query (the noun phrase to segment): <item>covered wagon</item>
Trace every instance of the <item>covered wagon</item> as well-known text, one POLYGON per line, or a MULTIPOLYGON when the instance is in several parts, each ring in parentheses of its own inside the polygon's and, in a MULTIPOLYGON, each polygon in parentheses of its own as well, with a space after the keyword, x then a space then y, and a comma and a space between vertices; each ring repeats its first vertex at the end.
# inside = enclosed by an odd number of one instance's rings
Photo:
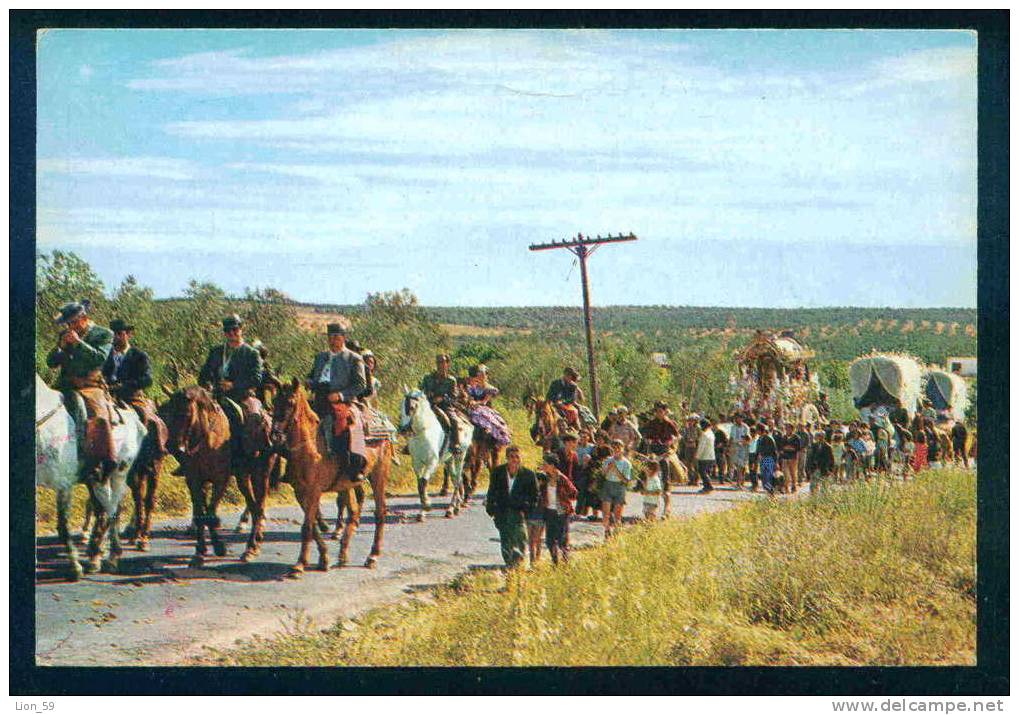
POLYGON ((865 419, 872 415, 887 415, 903 410, 910 419, 915 414, 922 391, 924 370, 917 360, 907 355, 874 353, 855 359, 848 368, 854 403, 865 419))
POLYGON ((949 420, 963 420, 969 403, 967 382, 959 375, 938 369, 930 369, 926 375, 926 382, 924 388, 924 396, 938 414, 949 420))

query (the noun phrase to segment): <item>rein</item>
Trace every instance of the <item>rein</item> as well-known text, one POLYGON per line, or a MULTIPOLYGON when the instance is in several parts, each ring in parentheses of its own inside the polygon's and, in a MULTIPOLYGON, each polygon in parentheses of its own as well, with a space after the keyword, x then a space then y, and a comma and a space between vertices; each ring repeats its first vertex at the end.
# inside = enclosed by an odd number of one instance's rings
POLYGON ((36 427, 40 427, 55 415, 59 412, 60 408, 64 406, 62 402, 45 414, 40 418, 36 419, 35 424, 36 427))

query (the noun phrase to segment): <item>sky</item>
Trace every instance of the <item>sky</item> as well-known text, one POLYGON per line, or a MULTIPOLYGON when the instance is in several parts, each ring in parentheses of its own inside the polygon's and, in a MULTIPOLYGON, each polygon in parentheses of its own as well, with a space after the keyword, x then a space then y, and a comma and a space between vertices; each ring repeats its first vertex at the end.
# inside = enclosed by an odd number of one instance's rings
POLYGON ((604 246, 588 261, 594 305, 647 304, 802 307, 839 305, 976 307, 977 114, 976 33, 962 31, 671 31, 49 30, 38 38, 37 251, 71 250, 90 262, 110 288, 130 273, 164 297, 182 294, 190 279, 211 281, 232 292, 269 285, 305 302, 358 303, 370 292, 410 288, 425 305, 575 305, 580 303, 579 270, 567 251, 530 252, 527 245, 575 236, 634 232, 638 242, 604 246))

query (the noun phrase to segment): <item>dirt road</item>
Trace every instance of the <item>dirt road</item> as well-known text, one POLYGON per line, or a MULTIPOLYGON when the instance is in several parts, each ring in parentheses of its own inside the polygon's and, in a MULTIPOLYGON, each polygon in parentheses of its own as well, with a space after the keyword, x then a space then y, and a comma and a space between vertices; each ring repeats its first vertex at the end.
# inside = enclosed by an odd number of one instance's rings
MULTIPOLYGON (((92 575, 77 583, 65 582, 65 560, 53 536, 39 539, 36 599, 37 661, 38 665, 174 665, 208 646, 220 648, 232 645, 236 639, 279 632, 298 612, 324 626, 341 617, 352 617, 368 609, 423 592, 472 568, 494 568, 501 564, 497 533, 477 496, 466 513, 452 520, 442 518, 446 500, 438 500, 424 523, 399 523, 400 514, 417 513, 416 498, 392 498, 383 555, 375 571, 361 568, 370 548, 374 524, 369 508, 350 548, 350 566, 325 573, 310 571, 299 581, 284 578, 297 556, 301 515, 298 507, 271 508, 263 551, 258 561, 248 564, 238 562, 245 536, 232 533, 238 514, 222 515, 231 550, 225 558, 210 558, 202 569, 188 568, 194 545, 186 530, 187 518, 156 524, 150 551, 144 554, 127 547, 119 575, 92 575)), ((707 495, 695 495, 695 487, 675 487, 671 512, 678 517, 722 509, 759 496, 722 487, 707 495)), ((601 540, 600 525, 580 520, 572 525, 572 541, 579 545, 601 540)), ((639 514, 639 495, 630 494, 625 515, 639 514)), ((335 562, 339 543, 330 541, 331 562, 335 562)), ((334 503, 324 507, 327 517, 336 516, 334 503)))

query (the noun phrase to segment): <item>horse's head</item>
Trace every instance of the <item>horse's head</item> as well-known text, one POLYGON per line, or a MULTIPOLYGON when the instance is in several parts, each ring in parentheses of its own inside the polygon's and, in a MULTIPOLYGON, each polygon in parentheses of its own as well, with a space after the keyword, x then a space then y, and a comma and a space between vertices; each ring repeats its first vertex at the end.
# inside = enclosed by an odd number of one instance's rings
POLYGON ((411 426, 414 418, 419 412, 422 407, 427 405, 427 398, 423 392, 419 389, 411 389, 404 385, 404 398, 401 405, 401 412, 399 430, 403 432, 407 431, 411 426))
POLYGON ((273 402, 272 415, 272 443, 278 446, 284 444, 295 430, 302 426, 302 421, 317 426, 318 418, 310 408, 306 394, 298 378, 294 378, 290 384, 282 384, 273 402))
POLYGON ((211 394, 201 386, 190 386, 170 393, 168 399, 158 407, 157 413, 166 425, 168 430, 168 448, 175 453, 188 450, 192 442, 197 438, 204 436, 210 427, 207 419, 201 419, 215 412, 218 408, 211 394))

